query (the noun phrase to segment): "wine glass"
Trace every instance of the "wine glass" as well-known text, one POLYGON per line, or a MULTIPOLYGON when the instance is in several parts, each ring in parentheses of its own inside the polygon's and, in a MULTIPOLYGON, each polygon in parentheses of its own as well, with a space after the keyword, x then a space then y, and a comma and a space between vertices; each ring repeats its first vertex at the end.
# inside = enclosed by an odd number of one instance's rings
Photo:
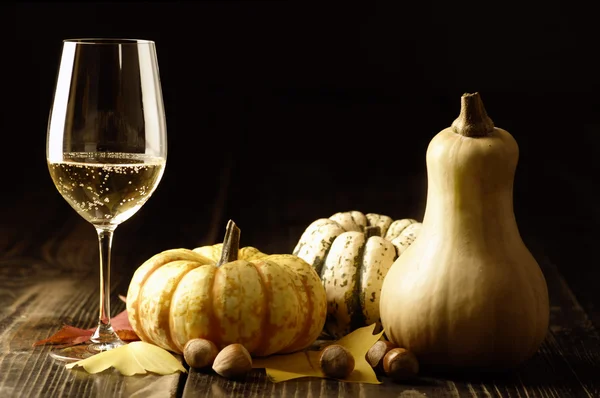
POLYGON ((64 40, 48 126, 46 154, 50 175, 58 191, 77 213, 94 226, 98 236, 100 255, 100 297, 98 325, 88 343, 50 351, 52 358, 64 361, 75 361, 125 344, 113 330, 110 320, 110 271, 112 239, 116 227, 135 214, 154 192, 162 177, 166 165, 167 145, 166 125, 155 43, 149 40, 97 38, 64 40))

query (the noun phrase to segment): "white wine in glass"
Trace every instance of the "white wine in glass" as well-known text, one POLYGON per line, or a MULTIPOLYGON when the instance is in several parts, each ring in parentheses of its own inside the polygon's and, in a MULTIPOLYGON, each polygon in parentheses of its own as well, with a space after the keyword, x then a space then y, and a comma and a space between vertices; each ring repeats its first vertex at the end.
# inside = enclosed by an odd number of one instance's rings
POLYGON ((113 330, 110 320, 110 275, 112 238, 117 226, 135 214, 154 192, 162 177, 166 165, 167 139, 165 116, 155 43, 149 40, 98 38, 64 40, 54 95, 48 123, 46 154, 50 175, 58 191, 77 213, 94 226, 98 235, 100 255, 100 299, 97 328, 88 343, 50 351, 50 355, 58 360, 75 361, 125 344, 113 330))

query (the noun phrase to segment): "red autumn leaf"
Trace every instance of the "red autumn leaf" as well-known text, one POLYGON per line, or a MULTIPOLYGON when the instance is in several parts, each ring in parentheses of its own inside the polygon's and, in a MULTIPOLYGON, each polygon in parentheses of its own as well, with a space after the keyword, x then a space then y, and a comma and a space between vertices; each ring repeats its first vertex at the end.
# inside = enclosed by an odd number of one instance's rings
MULTIPOLYGON (((125 310, 123 311, 117 315, 111 318, 111 324, 113 328, 115 331, 124 330, 128 330, 133 331, 132 327, 129 321, 127 311, 125 310)), ((95 328, 92 328, 88 330, 95 330, 95 328)))
POLYGON ((132 330, 117 330, 116 332, 120 339, 126 342, 136 341, 140 340, 139 336, 132 330))
POLYGON ((48 338, 35 342, 33 346, 48 344, 52 344, 64 346, 76 345, 84 342, 88 340, 92 335, 93 331, 82 329, 67 325, 64 325, 60 330, 48 338))
MULTIPOLYGON (((83 343, 89 340, 96 328, 83 329, 67 325, 64 325, 60 330, 48 338, 35 342, 33 347, 46 344, 60 345, 60 347, 67 347, 83 343)), ((122 340, 127 342, 140 340, 136 333, 133 330, 128 318, 127 311, 125 310, 120 313, 111 319, 111 324, 116 333, 122 340)))

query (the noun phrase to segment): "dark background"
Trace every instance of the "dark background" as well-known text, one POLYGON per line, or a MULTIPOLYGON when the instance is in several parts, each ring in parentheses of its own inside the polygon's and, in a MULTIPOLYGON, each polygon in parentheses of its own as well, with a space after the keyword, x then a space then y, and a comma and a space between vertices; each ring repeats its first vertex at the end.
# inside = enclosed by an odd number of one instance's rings
MULTIPOLYGON (((453 1, 411 2, 208 1, 204 2, 138 2, 94 3, 22 2, 0 5, 3 35, 2 66, 2 204, 16 209, 14 218, 3 223, 19 222, 18 212, 55 211, 57 223, 75 214, 59 196, 50 179, 44 159, 47 121, 63 38, 84 37, 122 37, 151 39, 156 42, 168 125, 169 155, 164 178, 152 198, 135 216, 116 230, 115 251, 137 250, 149 255, 164 249, 214 243, 222 238, 226 220, 233 219, 242 229, 242 244, 255 246, 267 252, 291 252, 303 229, 313 220, 351 209, 386 214, 394 218, 423 218, 426 190, 425 150, 430 139, 458 116, 461 93, 479 91, 494 124, 512 133, 521 149, 515 184, 515 214, 525 243, 541 242, 541 252, 561 269, 587 308, 600 305, 594 286, 600 278, 596 253, 598 221, 597 191, 600 118, 599 35, 594 11, 567 1, 521 2, 490 1, 471 4, 453 1), (144 247, 127 247, 127 235, 146 238, 144 247)), ((132 271, 138 264, 121 264, 132 271)))

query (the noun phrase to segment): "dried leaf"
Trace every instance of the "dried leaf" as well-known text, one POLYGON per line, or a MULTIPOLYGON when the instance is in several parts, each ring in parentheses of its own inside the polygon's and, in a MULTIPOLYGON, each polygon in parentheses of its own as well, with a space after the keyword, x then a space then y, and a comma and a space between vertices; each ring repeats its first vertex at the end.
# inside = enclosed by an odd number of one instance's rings
POLYGON ((86 342, 90 338, 93 333, 93 330, 89 330, 77 328, 72 326, 65 325, 57 332, 48 338, 38 341, 33 344, 34 347, 39 345, 50 344, 61 345, 61 347, 65 347, 80 344, 86 342))
POLYGON ((137 341, 141 339, 139 337, 133 330, 129 330, 121 329, 122 330, 117 330, 116 333, 122 341, 127 342, 137 341))
MULTIPOLYGON (((67 347, 83 343, 89 340, 96 328, 83 329, 67 325, 64 325, 60 330, 48 338, 33 343, 33 347, 46 344, 58 345, 61 347, 67 347)), ((119 337, 124 341, 128 342, 140 340, 136 333, 134 332, 129 320, 126 309, 111 319, 111 325, 119 337)))
POLYGON ((265 368, 268 379, 275 383, 296 378, 305 377, 324 377, 319 367, 319 351, 302 351, 283 355, 274 355, 263 358, 253 358, 253 368, 265 368))
POLYGON ((338 340, 337 344, 341 345, 348 349, 353 355, 355 359, 355 366, 354 370, 344 381, 360 382, 376 384, 382 383, 378 379, 371 365, 367 362, 366 355, 368 351, 380 338, 383 333, 383 329, 380 333, 373 335, 375 324, 371 324, 373 325, 360 328, 338 340))
POLYGON ((186 371, 181 362, 172 354, 166 350, 150 343, 139 341, 135 341, 123 346, 107 351, 102 352, 85 359, 65 365, 67 369, 71 369, 77 366, 83 367, 87 372, 92 374, 101 372, 111 367, 117 369, 122 375, 129 376, 150 372, 162 375, 166 375, 180 371, 186 373, 186 371))
MULTIPOLYGON (((129 321, 127 310, 122 311, 122 312, 111 318, 111 324, 114 330, 118 332, 124 330, 133 331, 132 327, 129 321)), ((95 331, 95 328, 90 329, 95 331)))
MULTIPOLYGON (((319 367, 319 363, 320 351, 305 351, 283 355, 273 355, 263 358, 253 358, 253 368, 265 368, 268 379, 275 383, 302 377, 318 377, 325 378, 319 367)), ((348 349, 352 354, 355 360, 355 367, 352 373, 345 379, 339 379, 344 381, 374 384, 381 384, 376 375, 374 370, 366 360, 365 356, 370 347, 380 338, 383 332, 373 334, 376 324, 357 329, 335 342, 341 345, 348 349)))

